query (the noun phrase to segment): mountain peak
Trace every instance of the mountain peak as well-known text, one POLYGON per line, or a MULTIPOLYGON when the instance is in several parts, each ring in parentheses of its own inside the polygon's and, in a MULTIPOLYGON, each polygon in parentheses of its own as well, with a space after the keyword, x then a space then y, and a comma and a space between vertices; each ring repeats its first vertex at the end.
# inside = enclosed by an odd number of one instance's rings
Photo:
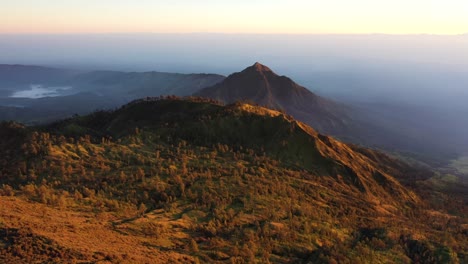
POLYGON ((248 71, 263 72, 273 72, 270 68, 258 62, 255 62, 253 65, 245 69, 244 71, 248 71))
POLYGON ((346 127, 346 122, 348 119, 343 106, 339 104, 316 95, 304 87, 301 86, 285 76, 279 76, 266 66, 256 61, 256 63, 240 72, 232 74, 221 82, 210 87, 204 88, 194 95, 215 99, 227 103, 233 103, 237 101, 250 101, 269 108, 284 110, 288 114, 293 116, 300 121, 304 122, 311 125, 322 133, 327 133, 333 131, 344 131, 346 127))

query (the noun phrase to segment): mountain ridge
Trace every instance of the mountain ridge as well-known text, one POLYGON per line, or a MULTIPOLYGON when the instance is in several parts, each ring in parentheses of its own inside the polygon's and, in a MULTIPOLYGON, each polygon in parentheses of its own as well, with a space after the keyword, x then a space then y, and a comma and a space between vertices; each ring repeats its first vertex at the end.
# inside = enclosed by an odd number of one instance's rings
POLYGON ((37 127, 27 127, 14 123, 0 123, 0 196, 11 196, 0 210, 0 234, 7 234, 0 238, 0 261, 18 262, 18 255, 32 260, 51 261, 48 252, 53 252, 61 261, 134 263, 158 260, 164 263, 230 263, 234 262, 311 263, 360 263, 372 258, 377 263, 408 263, 420 261, 427 263, 455 263, 466 259, 464 204, 431 190, 426 197, 396 180, 411 177, 411 171, 384 154, 344 143, 316 131, 311 127, 279 111, 240 102, 226 105, 208 98, 179 98, 173 96, 140 99, 113 111, 101 111, 37 127), (440 199, 451 207, 439 209, 433 205, 440 199), (101 236, 102 243, 86 244, 101 236), (37 241, 41 247, 35 247, 31 241, 37 241))
POLYGON ((193 95, 212 98, 228 103, 232 103, 239 100, 251 101, 270 108, 280 109, 285 111, 299 120, 307 123, 322 132, 328 134, 333 131, 346 129, 346 123, 350 121, 346 113, 346 107, 332 101, 319 96, 313 93, 306 88, 299 85, 289 78, 285 76, 279 76, 272 70, 266 66, 256 62, 256 63, 240 72, 234 73, 230 75, 223 81, 211 87, 207 87, 193 95))
MULTIPOLYGON (((374 181, 376 177, 387 184, 390 189, 401 195, 402 199, 418 204, 418 200, 413 194, 405 192, 400 184, 378 168, 377 164, 370 161, 367 157, 356 152, 351 147, 332 138, 319 133, 309 126, 283 113, 263 107, 238 102, 224 106, 202 98, 180 99, 171 97, 171 99, 149 98, 132 102, 113 112, 108 112, 107 116, 97 115, 100 121, 100 128, 91 128, 102 132, 101 136, 111 136, 116 139, 137 127, 142 130, 154 128, 165 125, 167 130, 174 124, 184 123, 177 133, 184 140, 201 143, 216 140, 223 144, 231 144, 235 142, 245 147, 254 147, 260 141, 266 153, 295 166, 298 165, 304 169, 313 171, 319 168, 320 172, 332 175, 341 181, 353 185, 360 191, 367 194, 371 197, 377 197, 387 192, 374 181), (213 131, 204 131, 190 119, 203 120, 204 115, 209 115, 219 120, 215 122, 208 122, 207 126, 213 131), (255 118, 266 118, 269 127, 252 128, 246 114, 255 118), (304 143, 289 147, 288 145, 278 147, 276 142, 286 140, 293 141, 298 140, 304 143), (235 129, 249 131, 247 134, 234 130, 234 123, 238 123, 235 129), (239 117, 241 121, 231 120, 231 116, 239 117), (152 113, 156 116, 147 117, 147 113, 152 113), (318 162, 322 167, 318 167, 313 162, 318 162), (224 135, 224 137, 213 137, 213 135, 224 135), (291 157, 287 156, 292 153, 296 153, 291 157), (195 136, 192 131, 198 131, 195 136), (224 124, 220 126, 217 122, 224 124), (163 116, 158 116, 159 112, 163 116)), ((59 124, 58 127, 69 127, 70 125, 59 124)), ((391 195, 383 195, 387 198, 380 200, 390 199, 391 195)), ((87 122, 95 123, 99 122, 91 120, 87 122)))

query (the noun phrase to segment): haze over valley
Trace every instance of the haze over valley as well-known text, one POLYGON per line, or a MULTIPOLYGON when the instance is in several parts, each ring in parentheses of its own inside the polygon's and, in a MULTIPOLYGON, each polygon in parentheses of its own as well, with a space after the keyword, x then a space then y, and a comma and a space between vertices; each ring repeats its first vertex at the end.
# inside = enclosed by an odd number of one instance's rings
MULTIPOLYGON (((0 62, 42 65, 89 72, 95 69, 125 71, 150 71, 184 73, 212 73, 226 76, 258 61, 291 78, 313 92, 338 101, 356 106, 381 121, 385 116, 389 128, 400 130, 399 122, 407 128, 411 123, 427 131, 434 131, 438 138, 449 140, 450 147, 459 152, 468 152, 468 143, 465 135, 468 131, 467 119, 468 77, 468 38, 464 35, 452 36, 432 35, 303 35, 200 34, 124 34, 62 35, 3 35, 0 39, 0 47, 7 52, 0 53, 0 62), (29 41, 33 41, 39 53, 29 50, 29 41)), ((83 80, 72 80, 62 84, 66 86, 76 85, 78 91, 102 92, 102 87, 90 87, 91 83, 83 84, 83 80)), ((149 87, 144 94, 139 92, 138 96, 149 96, 163 94, 189 95, 195 91, 157 90, 151 94, 149 87)), ((120 83, 114 80, 119 89, 130 89, 131 83, 120 83)), ((146 81, 156 76, 146 76, 146 81)), ((2 90, 9 86, 1 85, 2 90)), ((403 134, 407 131, 396 131, 403 134)), ((160 79, 152 82, 164 81, 160 79)))
POLYGON ((0 13, 0 263, 195 263, 325 263, 353 263, 457 264, 468 263, 468 39, 468 2, 460 0, 434 1, 417 0, 411 1, 332 0, 328 1, 214 1, 210 0, 142 1, 42 1, 20 0, 3 3, 0 13))

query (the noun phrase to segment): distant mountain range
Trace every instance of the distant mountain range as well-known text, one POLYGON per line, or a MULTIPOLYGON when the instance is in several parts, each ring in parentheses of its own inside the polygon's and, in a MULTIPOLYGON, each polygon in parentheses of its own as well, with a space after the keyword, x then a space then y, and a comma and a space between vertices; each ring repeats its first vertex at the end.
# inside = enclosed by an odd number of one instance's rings
POLYGON ((18 65, 0 64, 0 87, 4 88, 7 86, 11 86, 16 87, 20 85, 25 85, 33 83, 57 83, 66 80, 71 77, 81 73, 81 71, 38 66, 22 65, 18 65))
POLYGON ((103 95, 115 96, 116 95, 133 99, 150 96, 171 95, 184 96, 192 94, 201 89, 222 81, 225 77, 221 75, 211 74, 183 74, 173 73, 151 72, 128 72, 106 71, 95 71, 76 76, 71 81, 72 85, 76 86, 89 91, 93 91, 103 95))
POLYGON ((205 87, 210 86, 223 80, 225 76, 213 74, 186 74, 155 72, 130 72, 108 71, 85 71, 61 69, 38 66, 14 65, 0 65, 0 90, 3 96, 9 96, 5 93, 29 88, 27 86, 33 84, 40 84, 46 86, 71 86, 75 88, 77 92, 94 92, 102 95, 113 96, 117 95, 127 97, 134 99, 140 97, 165 95, 169 94, 181 96, 184 95, 189 95, 205 87))
POLYGON ((154 72, 141 72, 95 71, 88 72, 75 70, 58 69, 49 67, 16 65, 0 65, 0 106, 5 110, 0 112, 0 120, 15 120, 31 124, 35 124, 53 121, 76 114, 86 114, 96 110, 111 109, 118 107, 132 100, 149 96, 172 95, 190 95, 204 87, 210 86, 223 80, 224 76, 213 74, 185 74, 154 72), (44 88, 62 86, 72 88, 59 96, 35 99, 27 98, 10 98, 16 92, 30 90, 32 84, 39 84, 44 88))

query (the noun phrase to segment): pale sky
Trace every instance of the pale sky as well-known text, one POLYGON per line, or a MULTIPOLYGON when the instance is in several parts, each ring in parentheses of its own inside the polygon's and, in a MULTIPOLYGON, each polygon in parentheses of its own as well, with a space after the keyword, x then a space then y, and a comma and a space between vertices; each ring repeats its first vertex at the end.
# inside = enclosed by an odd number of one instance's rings
POLYGON ((462 34, 468 32, 468 0, 296 0, 235 0, 231 1, 215 0, 0 0, 0 33, 146 33, 186 33, 199 32, 222 33, 282 33, 293 34, 336 33, 354 34, 369 33, 402 34, 462 34))

